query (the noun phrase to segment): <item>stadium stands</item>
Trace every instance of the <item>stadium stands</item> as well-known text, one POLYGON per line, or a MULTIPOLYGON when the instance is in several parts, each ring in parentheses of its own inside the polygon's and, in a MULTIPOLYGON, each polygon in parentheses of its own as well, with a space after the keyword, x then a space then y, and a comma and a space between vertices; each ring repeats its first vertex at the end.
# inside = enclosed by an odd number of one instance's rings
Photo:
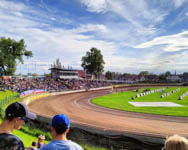
POLYGON ((107 86, 111 85, 111 83, 106 81, 94 80, 87 80, 69 79, 62 79, 44 78, 25 78, 21 79, 15 78, 8 78, 10 79, 1 80, 0 85, 4 89, 6 89, 19 92, 20 93, 24 91, 40 89, 42 89, 48 92, 71 90, 87 89, 101 87, 107 86))

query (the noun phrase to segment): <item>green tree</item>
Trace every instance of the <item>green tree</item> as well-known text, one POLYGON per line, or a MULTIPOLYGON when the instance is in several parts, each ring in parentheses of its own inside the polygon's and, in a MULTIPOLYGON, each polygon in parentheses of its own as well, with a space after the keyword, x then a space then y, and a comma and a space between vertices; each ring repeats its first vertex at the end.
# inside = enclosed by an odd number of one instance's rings
POLYGON ((47 73, 44 74, 45 78, 50 78, 51 76, 51 74, 50 73, 46 74, 47 73))
POLYGON ((86 73, 93 74, 98 78, 101 73, 103 72, 104 66, 105 63, 103 59, 103 54, 102 56, 101 51, 96 48, 91 48, 89 52, 88 50, 86 53, 86 56, 83 56, 81 60, 82 62, 81 66, 83 67, 86 72, 86 73))
POLYGON ((22 38, 20 41, 16 41, 10 38, 7 38, 4 37, 0 38, 0 76, 5 75, 13 75, 15 73, 17 64, 19 62, 24 63, 23 58, 23 56, 32 57, 32 51, 30 51, 26 50, 26 46, 24 41, 22 38))
POLYGON ((165 74, 166 76, 170 76, 171 74, 170 70, 169 72, 168 70, 165 74))
POLYGON ((37 73, 33 73, 32 75, 35 79, 36 77, 37 79, 38 75, 37 73))
POLYGON ((159 75, 159 79, 162 81, 166 81, 166 75, 164 73, 159 75))
POLYGON ((149 75, 149 72, 147 71, 142 71, 138 74, 140 75, 147 76, 149 75))
POLYGON ((109 71, 108 70, 105 74, 105 76, 107 79, 108 80, 114 80, 114 73, 113 73, 109 71))
POLYGON ((188 76, 188 72, 184 72, 183 75, 184 76, 188 76))

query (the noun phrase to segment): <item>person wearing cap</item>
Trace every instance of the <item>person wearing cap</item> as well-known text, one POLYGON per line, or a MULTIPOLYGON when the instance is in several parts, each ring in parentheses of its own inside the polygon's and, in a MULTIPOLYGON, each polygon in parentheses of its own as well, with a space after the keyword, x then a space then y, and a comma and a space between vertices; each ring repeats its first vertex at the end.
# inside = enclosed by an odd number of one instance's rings
POLYGON ((79 145, 77 143, 73 142, 72 141, 67 139, 67 133, 69 132, 70 128, 70 123, 69 119, 66 115, 62 114, 59 114, 54 116, 51 122, 51 129, 52 141, 49 143, 43 146, 40 150, 72 150, 83 150, 83 148, 79 145))
POLYGON ((40 135, 39 137, 38 135, 38 140, 37 147, 40 148, 43 146, 43 141, 45 140, 45 136, 44 135, 40 135))
POLYGON ((6 109, 5 113, 5 117, 2 122, 0 126, 0 150, 14 149, 15 150, 24 150, 24 145, 21 139, 18 137, 12 134, 13 130, 15 129, 19 130, 23 124, 24 125, 28 120, 29 119, 35 119, 36 117, 37 116, 33 113, 29 112, 29 111, 25 104, 17 102, 10 104, 6 109))

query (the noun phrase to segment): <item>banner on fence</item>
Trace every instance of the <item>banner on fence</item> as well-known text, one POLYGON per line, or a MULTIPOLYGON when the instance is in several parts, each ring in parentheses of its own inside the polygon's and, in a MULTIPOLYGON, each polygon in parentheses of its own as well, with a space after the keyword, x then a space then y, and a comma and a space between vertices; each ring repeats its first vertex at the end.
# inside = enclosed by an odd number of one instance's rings
POLYGON ((22 98, 29 95, 36 94, 44 93, 46 91, 42 89, 34 89, 36 90, 31 90, 25 91, 20 93, 20 98, 22 98))

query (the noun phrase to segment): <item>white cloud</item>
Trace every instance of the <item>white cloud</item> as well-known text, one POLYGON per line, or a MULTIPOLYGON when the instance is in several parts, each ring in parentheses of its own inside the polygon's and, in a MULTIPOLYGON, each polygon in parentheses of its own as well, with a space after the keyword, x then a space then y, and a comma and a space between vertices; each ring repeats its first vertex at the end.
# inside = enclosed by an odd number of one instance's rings
MULTIPOLYGON (((156 25, 160 24, 165 18, 168 14, 169 12, 168 10, 164 11, 157 8, 152 5, 153 6, 151 6, 149 1, 141 0, 137 0, 136 2, 132 0, 107 0, 100 2, 103 4, 95 3, 95 1, 85 0, 81 0, 81 3, 88 7, 91 5, 93 6, 92 12, 96 9, 96 13, 100 13, 109 12, 108 14, 112 21, 111 23, 110 21, 105 23, 105 29, 103 33, 98 32, 98 36, 106 39, 115 41, 120 43, 121 45, 125 43, 124 41, 126 41, 126 46, 131 46, 137 44, 146 40, 149 40, 154 37, 161 32, 161 29, 157 28, 156 25), (104 6, 106 7, 102 7, 102 11, 98 11, 98 6, 104 6), (121 21, 119 22, 117 20, 118 17, 121 21), (116 20, 117 22, 113 23, 115 22, 112 20, 116 20), (121 30, 124 28, 126 30, 121 30)), ((86 9, 89 11, 92 9, 86 9)))
POLYGON ((102 0, 104 1, 99 0, 100 2, 101 3, 97 3, 96 1, 85 0, 81 0, 82 3, 88 7, 88 10, 88 11, 92 11, 92 12, 96 10, 97 13, 105 12, 109 12, 114 13, 123 18, 127 21, 129 22, 136 27, 140 32, 140 29, 144 31, 149 32, 145 30, 153 31, 148 33, 150 34, 155 32, 154 26, 152 27, 150 26, 161 22, 167 14, 168 13, 161 12, 161 11, 150 7, 149 3, 148 3, 144 0, 137 0, 136 2, 131 0, 115 0, 117 1, 111 0, 102 0), (103 8, 102 11, 98 11, 98 7, 101 7, 103 8), (92 5, 92 9, 89 9, 90 6, 91 7, 92 5), (104 7, 101 6, 106 6, 104 7))
POLYGON ((108 30, 106 26, 102 24, 81 24, 78 28, 71 30, 76 33, 92 32, 104 32, 102 33, 108 32, 108 30))
POLYGON ((137 48, 150 48, 154 46, 158 46, 162 45, 163 50, 166 51, 179 51, 183 49, 188 49, 188 31, 185 31, 177 34, 165 36, 158 37, 154 39, 151 41, 140 44, 134 47, 137 48))
POLYGON ((53 21, 55 21, 57 19, 53 17, 49 18, 53 21))
POLYGON ((10 11, 8 12, 15 11, 21 11, 27 9, 27 8, 24 4, 20 3, 16 3, 9 1, 1 0, 0 7, 2 9, 10 11))
POLYGON ((183 3, 187 0, 174 0, 175 9, 176 8, 178 8, 183 5, 183 3))
MULTIPOLYGON (((29 65, 27 67, 31 70, 34 62, 36 61, 36 64, 42 63, 45 64, 53 63, 57 57, 62 60, 62 64, 66 65, 70 65, 74 64, 74 66, 80 66, 81 62, 81 57, 86 54, 84 53, 92 47, 96 47, 102 51, 105 56, 111 56, 114 51, 116 50, 116 46, 111 42, 107 42, 100 40, 95 40, 94 36, 86 35, 81 34, 84 32, 106 32, 107 30, 105 26, 100 24, 95 24, 82 25, 77 28, 66 30, 62 28, 52 28, 49 30, 44 30, 40 27, 41 23, 31 19, 26 16, 21 12, 26 8, 22 3, 21 6, 23 7, 19 7, 19 4, 15 4, 15 12, 19 13, 20 15, 16 17, 13 13, 9 13, 7 14, 5 10, 0 10, 0 18, 1 22, 0 23, 1 29, 0 34, 6 37, 10 37, 18 40, 22 38, 26 41, 27 48, 33 51, 35 57, 24 61, 29 65), (23 8, 19 10, 16 8, 23 8)), ((49 66, 39 66, 40 68, 47 71, 49 66)), ((4 9, 9 3, 4 2, 4 9)), ((12 12, 14 12, 14 10, 12 7, 12 12)))
MULTIPOLYGON (((186 38, 188 31, 187 31, 174 35, 155 38, 151 41, 145 42, 150 36, 154 36, 159 30, 154 26, 162 21, 169 12, 161 12, 156 9, 152 9, 146 1, 142 0, 138 0, 136 3, 131 0, 118 0, 114 1, 110 0, 93 1, 85 0, 81 1, 93 12, 101 13, 110 12, 114 14, 109 16, 113 18, 118 17, 123 18, 123 22, 103 22, 99 22, 75 25, 74 28, 69 29, 52 26, 39 20, 42 18, 46 18, 48 15, 23 4, 3 1, 0 5, 0 27, 1 25, 0 35, 17 39, 24 38, 28 47, 28 49, 33 51, 34 57, 25 61, 30 71, 31 72, 35 70, 35 61, 37 66, 37 71, 47 72, 50 65, 59 57, 63 65, 68 66, 72 66, 77 68, 81 68, 81 58, 92 46, 100 49, 104 57, 105 63, 105 70, 108 70, 118 72, 129 72, 134 73, 144 70, 156 72, 156 70, 163 71, 167 68, 174 68, 166 62, 173 59, 177 60, 176 64, 183 68, 183 63, 179 59, 181 56, 183 61, 187 61, 187 54, 181 55, 161 57, 163 51, 160 49, 155 52, 153 46, 158 45, 164 45, 164 51, 177 51, 183 48, 188 48, 187 44, 188 42, 186 38), (146 53, 130 56, 129 54, 130 50, 125 48, 127 46, 135 46, 135 48, 152 48, 151 53, 146 53), (28 11, 38 17, 38 18, 26 15, 28 11), (125 51, 123 56, 118 53, 121 51, 125 51), (9 5, 12 5, 9 13, 9 5), (143 43, 136 46, 135 45, 141 42, 143 43), (37 14, 41 15, 39 18, 37 14)), ((63 18, 53 17, 55 16, 48 16, 51 21, 58 22, 63 18)), ((67 18, 69 23, 73 21, 69 18, 67 18)), ((20 68, 24 71, 24 66, 20 68)), ((27 74, 27 69, 25 71, 27 74)))
POLYGON ((86 7, 87 5, 87 10, 91 12, 101 13, 102 11, 102 13, 106 11, 107 4, 107 0, 97 0, 93 1, 89 0, 81 0, 81 4, 82 2, 86 7))
POLYGON ((22 17, 23 16, 22 13, 18 12, 16 12, 12 13, 16 16, 22 17))

